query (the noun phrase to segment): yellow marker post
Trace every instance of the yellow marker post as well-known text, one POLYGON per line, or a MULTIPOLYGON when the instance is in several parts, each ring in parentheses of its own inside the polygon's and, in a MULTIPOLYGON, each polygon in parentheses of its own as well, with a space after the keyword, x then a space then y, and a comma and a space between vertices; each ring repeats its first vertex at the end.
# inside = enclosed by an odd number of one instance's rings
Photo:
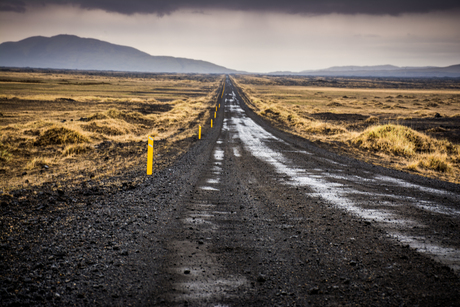
POLYGON ((153 165, 153 156, 154 142, 154 138, 150 136, 148 136, 148 148, 147 167, 147 175, 152 175, 153 165))
POLYGON ((213 126, 213 120, 211 118, 211 129, 213 126))
POLYGON ((216 118, 216 113, 215 111, 214 118, 216 118))
POLYGON ((199 128, 198 139, 201 139, 201 125, 199 125, 199 128))
POLYGON ((220 105, 219 103, 219 107, 220 109, 220 105))

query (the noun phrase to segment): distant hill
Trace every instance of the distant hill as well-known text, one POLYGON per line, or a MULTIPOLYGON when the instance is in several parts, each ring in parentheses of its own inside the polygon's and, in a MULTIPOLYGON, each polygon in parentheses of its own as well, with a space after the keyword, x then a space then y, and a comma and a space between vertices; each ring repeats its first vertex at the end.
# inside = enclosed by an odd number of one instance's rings
POLYGON ((153 56, 130 47, 113 44, 99 40, 69 35, 60 35, 52 37, 44 37, 40 36, 32 37, 16 42, 7 42, 0 44, 0 66, 10 67, 50 68, 63 69, 94 70, 127 71, 145 72, 212 73, 235 73, 236 71, 204 61, 164 56, 153 56))
POLYGON ((354 77, 409 77, 413 78, 449 77, 456 78, 460 77, 460 65, 454 65, 446 67, 401 67, 390 65, 381 65, 377 66, 337 66, 320 70, 307 70, 299 72, 274 72, 269 74, 276 75, 290 75, 313 76, 321 76, 354 77))

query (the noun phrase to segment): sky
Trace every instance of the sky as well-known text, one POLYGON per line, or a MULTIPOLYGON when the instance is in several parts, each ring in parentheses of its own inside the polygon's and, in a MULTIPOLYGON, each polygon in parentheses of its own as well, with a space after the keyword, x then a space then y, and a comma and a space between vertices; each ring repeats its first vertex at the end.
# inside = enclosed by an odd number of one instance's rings
POLYGON ((460 1, 442 0, 378 0, 351 0, 347 1, 331 0, 196 0, 29 0, 0 0, 0 42, 17 41, 33 36, 52 36, 60 34, 69 34, 106 41, 111 43, 133 47, 152 55, 163 55, 203 60, 234 69, 260 73, 278 71, 299 71, 351 65, 363 66, 392 64, 398 66, 445 66, 460 64, 460 1))

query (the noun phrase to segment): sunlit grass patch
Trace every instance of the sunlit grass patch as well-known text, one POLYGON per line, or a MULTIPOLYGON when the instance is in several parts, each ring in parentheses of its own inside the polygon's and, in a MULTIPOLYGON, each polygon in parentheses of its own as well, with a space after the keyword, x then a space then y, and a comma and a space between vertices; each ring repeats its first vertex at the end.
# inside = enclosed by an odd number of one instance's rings
POLYGON ((375 124, 373 123, 377 123, 381 120, 377 117, 375 116, 372 116, 368 117, 365 121, 366 123, 370 123, 375 124))
POLYGON ((25 165, 24 169, 27 170, 34 170, 32 169, 40 168, 46 165, 49 166, 53 163, 51 158, 40 156, 41 157, 36 157, 32 159, 25 165))
POLYGON ((53 127, 49 129, 44 131, 37 139, 34 143, 35 146, 59 145, 63 144, 80 143, 84 143, 89 142, 89 139, 83 135, 79 132, 68 128, 62 127, 53 127))
POLYGON ((340 126, 327 123, 319 121, 312 121, 309 126, 304 129, 308 133, 315 133, 325 135, 330 135, 343 134, 348 132, 346 128, 340 126))
POLYGON ((440 172, 448 172, 452 170, 452 165, 448 162, 448 158, 447 154, 431 154, 427 155, 423 155, 420 159, 417 165, 423 168, 429 169, 440 172))
POLYGON ((122 120, 106 119, 107 120, 94 121, 87 124, 82 124, 81 127, 83 130, 88 131, 99 134, 102 134, 108 136, 115 136, 124 135, 136 130, 137 130, 136 126, 130 124, 122 120))
POLYGON ((431 153, 436 152, 454 154, 458 153, 458 147, 447 141, 434 139, 424 134, 407 127, 400 125, 389 124, 385 125, 375 126, 368 128, 357 137, 352 140, 352 143, 360 148, 405 156, 412 156, 419 153, 431 153))
POLYGON ((77 145, 69 145, 65 147, 62 153, 62 156, 66 156, 78 155, 83 154, 89 152, 93 150, 93 148, 91 145, 87 144, 79 144, 77 145))
POLYGON ((6 150, 6 149, 0 149, 0 161, 4 162, 8 162, 11 158, 12 156, 13 155, 6 150))
POLYGON ((92 115, 87 118, 88 121, 98 120, 109 119, 107 118, 115 119, 119 119, 127 121, 137 120, 144 119, 144 117, 141 113, 133 111, 129 112, 123 111, 115 108, 111 108, 104 112, 99 112, 92 115))

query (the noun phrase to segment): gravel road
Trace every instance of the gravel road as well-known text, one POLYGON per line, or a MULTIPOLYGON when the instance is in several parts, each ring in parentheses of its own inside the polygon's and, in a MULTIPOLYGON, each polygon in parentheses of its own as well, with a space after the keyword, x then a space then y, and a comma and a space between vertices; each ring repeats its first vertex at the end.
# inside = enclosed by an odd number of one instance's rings
POLYGON ((134 179, 145 178, 141 183, 110 189, 90 181, 77 190, 63 190, 44 187, 39 190, 16 191, 12 197, 3 196, 1 204, 2 222, 0 297, 3 306, 47 305, 68 306, 326 306, 460 306, 460 186, 377 167, 328 152, 305 140, 274 129, 249 110, 228 77, 214 127, 203 131, 203 138, 172 166, 147 179, 142 171, 124 175, 134 179))

